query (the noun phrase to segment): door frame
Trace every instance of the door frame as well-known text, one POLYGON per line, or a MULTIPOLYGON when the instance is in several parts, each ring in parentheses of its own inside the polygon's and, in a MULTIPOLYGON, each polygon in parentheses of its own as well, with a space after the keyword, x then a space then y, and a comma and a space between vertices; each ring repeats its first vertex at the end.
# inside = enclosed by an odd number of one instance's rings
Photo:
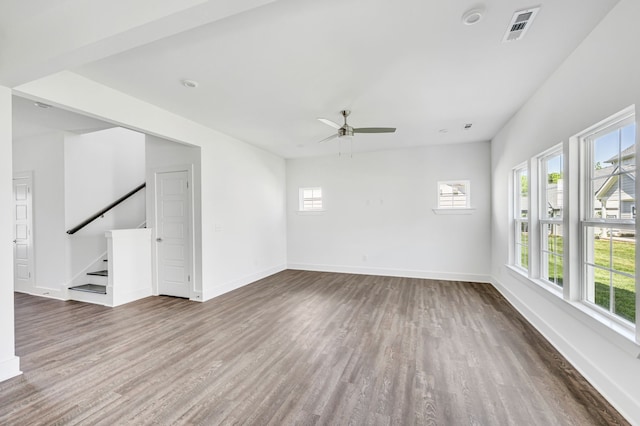
MULTIPOLYGON (((13 248, 13 257, 14 279, 13 288, 17 291, 32 293, 35 292, 36 287, 35 272, 35 250, 33 206, 34 186, 33 171, 24 171, 20 172, 14 172, 12 179, 12 193, 13 191, 13 186, 16 180, 26 179, 29 187, 29 195, 27 204, 29 225, 29 273, 30 277, 28 287, 21 286, 17 281, 15 273, 15 242, 13 248)), ((12 204, 13 210, 12 214, 13 230, 13 238, 16 239, 15 230, 15 193, 12 196, 12 204)))
POLYGON ((189 299, 194 301, 194 295, 199 294, 198 290, 195 288, 197 280, 195 273, 195 214, 194 183, 193 164, 185 164, 183 165, 167 166, 150 169, 147 181, 148 194, 147 201, 147 212, 153 212, 147 215, 148 224, 152 231, 152 295, 159 295, 159 287, 158 278, 159 274, 157 234, 156 234, 158 219, 157 205, 158 191, 157 179, 159 174, 175 172, 187 172, 188 186, 189 208, 188 221, 189 231, 186 235, 188 240, 186 245, 189 250, 189 260, 187 263, 188 273, 191 278, 189 285, 189 299))

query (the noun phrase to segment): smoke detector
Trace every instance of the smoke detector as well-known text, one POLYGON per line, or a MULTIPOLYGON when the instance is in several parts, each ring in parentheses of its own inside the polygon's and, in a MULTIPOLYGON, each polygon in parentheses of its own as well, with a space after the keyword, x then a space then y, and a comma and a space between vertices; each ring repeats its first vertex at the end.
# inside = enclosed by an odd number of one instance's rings
POLYGON ((503 42, 515 41, 522 39, 531 26, 533 21, 540 9, 539 5, 538 7, 534 7, 517 11, 514 14, 503 38, 503 42))
POLYGON ((484 15, 484 7, 474 8, 469 10, 463 14, 462 19, 463 24, 468 25, 473 25, 481 21, 484 15))

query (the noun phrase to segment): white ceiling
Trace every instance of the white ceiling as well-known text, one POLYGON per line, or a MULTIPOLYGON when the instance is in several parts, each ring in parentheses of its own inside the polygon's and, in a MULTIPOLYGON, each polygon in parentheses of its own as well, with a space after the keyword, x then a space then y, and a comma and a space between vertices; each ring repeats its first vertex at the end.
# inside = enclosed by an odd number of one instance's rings
MULTIPOLYGON (((337 153, 338 142, 316 143, 335 131, 315 119, 322 116, 340 122, 339 111, 344 108, 353 110, 348 122, 355 127, 398 127, 396 134, 356 135, 353 151, 489 140, 548 77, 615 4, 618 0, 547 0, 523 41, 500 43, 514 11, 541 4, 518 0, 488 0, 483 3, 486 13, 483 20, 472 27, 461 24, 462 13, 479 4, 468 1, 414 0, 381 1, 361 0, 281 0, 248 2, 242 10, 218 16, 207 23, 181 31, 174 31, 142 45, 139 38, 126 50, 119 39, 118 52, 79 66, 70 61, 72 71, 287 158, 337 153), (186 89, 179 82, 186 78, 200 82, 198 89, 186 89), (470 130, 462 129, 465 123, 474 123, 470 130)), ((182 18, 176 12, 174 22, 182 18)))

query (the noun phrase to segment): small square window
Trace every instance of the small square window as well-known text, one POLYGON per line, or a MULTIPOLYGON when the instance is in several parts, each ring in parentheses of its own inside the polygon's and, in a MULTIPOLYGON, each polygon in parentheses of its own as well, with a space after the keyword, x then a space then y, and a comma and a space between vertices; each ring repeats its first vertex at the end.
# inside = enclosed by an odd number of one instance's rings
POLYGON ((299 211, 319 211, 323 210, 322 193, 322 188, 318 187, 311 188, 300 188, 299 193, 299 211))
POLYGON ((438 209, 466 209, 470 208, 470 182, 467 180, 460 180, 456 181, 438 181, 438 209))

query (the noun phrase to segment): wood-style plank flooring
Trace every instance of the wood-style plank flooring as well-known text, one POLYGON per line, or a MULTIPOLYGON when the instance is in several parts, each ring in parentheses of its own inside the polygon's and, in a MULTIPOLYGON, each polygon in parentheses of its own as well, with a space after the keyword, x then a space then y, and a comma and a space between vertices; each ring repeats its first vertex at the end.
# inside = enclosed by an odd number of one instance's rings
POLYGON ((579 425, 628 423, 489 285, 470 283, 298 271, 285 271, 202 304, 169 297, 152 297, 114 308, 16 294, 16 346, 24 375, 0 383, 0 425, 248 424, 253 425, 323 424, 466 425, 579 425))

